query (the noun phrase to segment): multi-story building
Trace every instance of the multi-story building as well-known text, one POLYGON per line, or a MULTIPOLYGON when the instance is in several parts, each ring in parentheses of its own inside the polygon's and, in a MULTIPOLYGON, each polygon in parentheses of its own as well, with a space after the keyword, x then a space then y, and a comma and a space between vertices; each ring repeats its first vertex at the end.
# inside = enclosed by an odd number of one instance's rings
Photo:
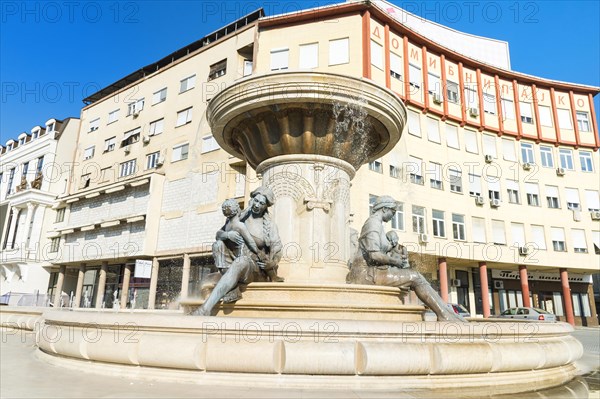
POLYGON ((409 107, 407 127, 393 151, 359 170, 352 184, 351 199, 354 215, 352 225, 357 230, 369 214, 369 204, 377 195, 390 194, 403 204, 391 224, 411 253, 412 262, 436 284, 447 301, 463 303, 474 314, 489 316, 518 305, 543 307, 574 323, 597 324, 591 281, 598 268, 600 243, 598 170, 600 142, 593 102, 599 88, 534 77, 511 70, 507 43, 465 34, 414 17, 384 1, 346 3, 267 18, 259 10, 120 80, 86 99, 88 104, 82 111, 73 184, 56 209, 67 216, 53 228, 62 238, 55 284, 64 291, 65 279, 73 269, 79 277, 71 280, 77 305, 164 308, 193 291, 211 261, 210 245, 223 220, 218 205, 231 196, 244 203, 249 191, 260 183, 251 167, 218 148, 205 118, 206 105, 218 91, 248 76, 302 70, 335 73, 368 79, 395 92, 409 107))
POLYGON ((52 207, 57 196, 67 193, 69 181, 64 178, 70 168, 79 130, 79 118, 69 118, 64 120, 49 119, 43 126, 35 126, 29 134, 24 132, 15 140, 9 139, 0 151, 0 164, 2 188, 0 192, 0 220, 2 245, 0 288, 4 303, 29 305, 37 303, 42 305, 45 301, 51 264, 47 255, 58 245, 58 241, 48 236, 47 232, 56 218, 64 217, 64 212, 56 215, 52 207))

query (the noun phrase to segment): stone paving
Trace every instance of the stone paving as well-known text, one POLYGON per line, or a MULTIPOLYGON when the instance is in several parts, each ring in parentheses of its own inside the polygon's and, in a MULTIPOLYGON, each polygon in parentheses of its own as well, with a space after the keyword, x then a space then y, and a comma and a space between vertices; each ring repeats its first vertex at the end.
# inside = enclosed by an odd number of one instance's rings
MULTIPOLYGON (((405 392, 364 392, 342 391, 277 390, 245 388, 236 388, 220 386, 203 386, 190 384, 150 381, 129 378, 111 377, 86 371, 84 362, 81 371, 77 371, 54 366, 37 357, 33 334, 25 332, 14 334, 6 334, 3 330, 0 348, 0 398, 7 398, 226 398, 241 397, 250 399, 255 398, 326 398, 330 399, 343 398, 424 398, 429 396, 422 394, 417 395, 405 392)), ((600 328, 579 328, 572 334, 583 343, 585 355, 576 365, 587 375, 585 379, 590 389, 590 398, 600 398, 600 328)), ((520 397, 541 397, 534 393, 532 395, 520 395, 520 397)), ((554 397, 552 394, 544 397, 554 397)))

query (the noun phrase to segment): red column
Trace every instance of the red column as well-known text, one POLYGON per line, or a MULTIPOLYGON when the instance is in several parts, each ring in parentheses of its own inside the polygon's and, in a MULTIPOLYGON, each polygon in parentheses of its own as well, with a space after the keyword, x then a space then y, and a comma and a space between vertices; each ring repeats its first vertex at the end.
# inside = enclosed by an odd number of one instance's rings
POLYGON ((531 307, 530 294, 528 282, 527 269, 525 265, 519 265, 519 271, 521 286, 523 302, 523 306, 526 307, 531 307))
POLYGON ((568 274, 567 269, 561 268, 560 270, 561 282, 563 294, 564 308, 566 316, 566 320, 569 324, 574 325, 574 317, 570 286, 569 287, 568 274))
POLYGON ((481 289, 482 302, 483 314, 484 318, 488 318, 490 316, 489 291, 488 279, 487 274, 487 266, 486 262, 479 262, 479 266, 481 289))
POLYGON ((446 258, 438 258, 439 277, 440 283, 440 295, 442 299, 445 303, 448 303, 448 282, 447 265, 446 258))

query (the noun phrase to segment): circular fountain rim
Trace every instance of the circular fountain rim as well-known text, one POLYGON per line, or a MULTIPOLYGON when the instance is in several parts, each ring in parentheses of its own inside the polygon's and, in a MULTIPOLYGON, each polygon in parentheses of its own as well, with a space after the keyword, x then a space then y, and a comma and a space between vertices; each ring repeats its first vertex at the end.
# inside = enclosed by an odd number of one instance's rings
POLYGON ((206 112, 206 117, 217 142, 226 152, 245 160, 244 155, 233 146, 226 131, 227 125, 238 116, 256 108, 274 106, 281 104, 305 104, 310 103, 327 104, 335 101, 348 102, 354 98, 366 98, 368 115, 379 121, 385 128, 389 138, 381 150, 368 155, 365 163, 381 157, 391 151, 400 139, 407 119, 407 108, 396 93, 367 79, 342 74, 306 71, 290 71, 269 73, 253 76, 241 80, 223 90, 210 100, 206 112), (309 90, 304 89, 308 85, 312 85, 309 90))

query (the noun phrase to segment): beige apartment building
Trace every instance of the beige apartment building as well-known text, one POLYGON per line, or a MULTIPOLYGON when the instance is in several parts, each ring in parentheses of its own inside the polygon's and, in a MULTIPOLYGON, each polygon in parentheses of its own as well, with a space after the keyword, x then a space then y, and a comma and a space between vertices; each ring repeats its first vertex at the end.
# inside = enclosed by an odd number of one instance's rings
POLYGON ((259 10, 123 78, 86 99, 82 113, 71 186, 54 207, 66 216, 49 230, 60 239, 50 286, 54 293, 74 292, 74 306, 104 307, 173 308, 179 299, 192 294, 213 263, 210 253, 215 231, 222 226, 221 201, 234 197, 243 205, 260 179, 249 165, 219 149, 204 116, 207 104, 221 89, 252 76, 300 71, 326 72, 368 79, 395 92, 409 108, 408 122, 399 143, 391 152, 361 168, 352 182, 351 197, 353 215, 350 226, 358 230, 369 213, 369 204, 379 195, 392 195, 403 204, 391 224, 409 250, 414 266, 427 275, 448 302, 463 303, 472 313, 487 317, 518 305, 542 307, 573 323, 598 325, 592 289, 592 275, 599 273, 600 229, 598 131, 593 99, 599 88, 549 80, 511 71, 507 43, 457 32, 433 23, 423 23, 386 1, 346 3, 266 18, 259 10))

